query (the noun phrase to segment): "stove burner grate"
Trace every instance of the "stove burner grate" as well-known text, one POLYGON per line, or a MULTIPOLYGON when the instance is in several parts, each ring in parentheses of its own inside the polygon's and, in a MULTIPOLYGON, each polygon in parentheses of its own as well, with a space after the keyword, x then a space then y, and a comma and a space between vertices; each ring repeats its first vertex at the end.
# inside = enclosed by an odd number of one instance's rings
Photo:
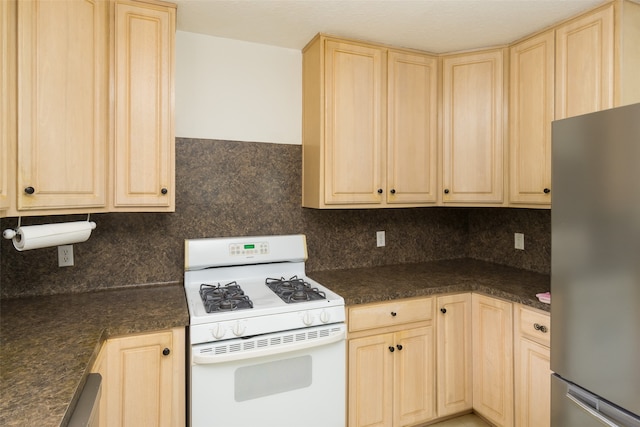
POLYGON ((230 311, 241 309, 248 309, 253 308, 253 303, 235 281, 222 286, 218 283, 217 285, 207 284, 201 284, 199 293, 207 313, 230 311))
POLYGON ((279 278, 281 279, 267 278, 264 283, 284 301, 284 302, 289 303, 304 302, 308 301, 326 299, 325 293, 317 288, 312 287, 309 283, 294 275, 291 279, 279 278))

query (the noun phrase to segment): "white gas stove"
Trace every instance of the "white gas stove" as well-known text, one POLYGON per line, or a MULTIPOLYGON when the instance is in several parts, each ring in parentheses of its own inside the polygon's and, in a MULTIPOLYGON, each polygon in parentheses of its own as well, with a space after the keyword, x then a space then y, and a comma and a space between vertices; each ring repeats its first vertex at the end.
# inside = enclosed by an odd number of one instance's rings
POLYGON ((184 284, 190 315, 190 332, 191 344, 195 344, 293 329, 345 322, 344 299, 320 284, 305 276, 306 242, 304 235, 277 236, 193 239, 185 241, 185 273, 184 284))
POLYGON ((193 239, 185 241, 185 270, 184 285, 190 316, 190 425, 198 426, 244 427, 250 425, 281 426, 343 426, 345 414, 345 310, 343 298, 305 275, 306 240, 304 235, 193 239), (332 409, 310 417, 311 403, 332 409), (289 409, 285 411, 274 411, 280 405, 289 409), (213 410, 215 421, 210 417, 213 410))

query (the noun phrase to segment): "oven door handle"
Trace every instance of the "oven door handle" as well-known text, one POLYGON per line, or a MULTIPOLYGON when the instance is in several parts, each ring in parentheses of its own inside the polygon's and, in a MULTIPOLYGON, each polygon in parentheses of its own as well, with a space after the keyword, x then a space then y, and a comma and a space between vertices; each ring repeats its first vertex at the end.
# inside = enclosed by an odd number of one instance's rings
POLYGON ((318 347, 346 340, 346 330, 341 330, 340 332, 324 337, 291 344, 285 344, 277 345, 246 351, 239 351, 231 353, 217 354, 192 354, 192 363, 201 365, 221 363, 267 356, 286 353, 318 347))

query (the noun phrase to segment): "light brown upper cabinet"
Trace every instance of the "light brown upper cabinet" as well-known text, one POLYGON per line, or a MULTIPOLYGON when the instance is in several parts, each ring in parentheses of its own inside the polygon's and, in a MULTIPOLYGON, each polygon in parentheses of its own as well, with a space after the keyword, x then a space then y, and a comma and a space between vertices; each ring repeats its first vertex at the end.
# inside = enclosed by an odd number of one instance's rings
POLYGON ((436 202, 437 196, 437 59, 431 56, 400 52, 390 50, 388 54, 388 112, 387 169, 386 195, 388 204, 423 204, 436 202))
POLYGON ((556 32, 556 107, 555 118, 560 119, 614 107, 614 8, 612 4, 606 7, 580 17, 559 27, 556 32))
POLYGON ((318 34, 303 51, 303 206, 316 208, 383 207, 391 205, 397 207, 433 204, 436 200, 437 60, 433 57, 408 51, 392 50, 379 46, 332 38, 318 34))
POLYGON ((551 207, 551 121, 628 104, 640 101, 640 79, 636 78, 640 70, 640 51, 636 48, 640 39, 640 4, 621 0, 601 6, 543 32, 512 45, 510 52, 510 65, 509 144, 510 152, 509 175, 509 201, 512 206, 551 207))
POLYGON ((133 1, 120 0, 115 3, 115 137, 113 145, 112 177, 113 193, 113 210, 145 211, 151 209, 158 211, 173 211, 175 204, 175 152, 173 110, 174 101, 173 80, 175 17, 176 8, 133 1))
POLYGON ((304 117, 303 168, 303 205, 310 207, 324 207, 328 205, 365 204, 380 204, 383 196, 377 193, 382 184, 385 137, 386 63, 386 52, 380 48, 328 39, 319 36, 303 52, 304 117))
POLYGON ((551 205, 551 124, 554 119, 554 31, 550 30, 510 47, 509 149, 509 202, 515 204, 551 205))
POLYGON ((2 109, 2 134, 0 138, 0 216, 17 216, 122 211, 173 211, 175 207, 175 145, 173 119, 175 5, 159 1, 110 0, 106 1, 73 0, 47 1, 2 2, 0 18, 2 22, 2 86, 3 90, 2 109))
POLYGON ((640 39, 640 4, 625 0, 619 0, 595 9, 561 25, 556 30, 556 103, 555 118, 559 119, 602 110, 609 108, 640 102, 640 80, 637 76, 640 71, 640 52, 637 47, 640 39))
POLYGON ((446 204, 451 202, 481 205, 503 204, 504 142, 503 143, 505 103, 504 49, 494 49, 485 51, 443 56, 443 91, 442 180, 442 201, 446 204))
POLYGON ((15 167, 15 153, 17 133, 16 124, 16 116, 17 94, 16 86, 17 80, 16 66, 17 54, 17 36, 16 29, 17 1, 1 1, 0 6, 0 90, 2 94, 0 98, 0 217, 4 216, 6 210, 14 207, 16 182, 15 167))
POLYGON ((18 78, 17 207, 19 211, 59 209, 74 207, 88 210, 105 207, 107 203, 106 188, 107 148, 109 133, 109 2, 76 1, 68 0, 55 2, 35 0, 18 2, 18 78))

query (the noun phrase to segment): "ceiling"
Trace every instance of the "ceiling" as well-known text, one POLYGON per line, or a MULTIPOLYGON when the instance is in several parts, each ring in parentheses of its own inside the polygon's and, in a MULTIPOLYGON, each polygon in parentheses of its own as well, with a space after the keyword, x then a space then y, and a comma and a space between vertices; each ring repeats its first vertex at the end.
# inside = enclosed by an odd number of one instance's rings
POLYGON ((437 53, 486 47, 508 43, 604 2, 601 0, 174 0, 178 5, 177 30, 301 50, 317 32, 437 53))

